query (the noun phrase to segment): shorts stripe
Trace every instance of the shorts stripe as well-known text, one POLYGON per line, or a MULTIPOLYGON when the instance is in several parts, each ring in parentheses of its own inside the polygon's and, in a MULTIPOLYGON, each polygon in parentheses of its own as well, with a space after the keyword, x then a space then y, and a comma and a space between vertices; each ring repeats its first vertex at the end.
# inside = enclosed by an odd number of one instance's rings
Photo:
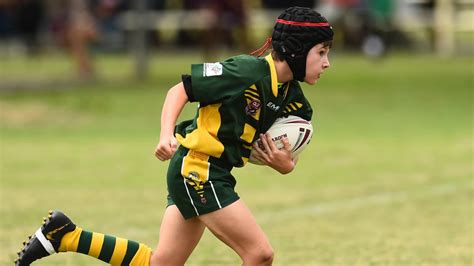
POLYGON ((183 182, 185 187, 190 200, 191 200, 191 203, 197 215, 199 216, 199 213, 197 209, 194 204, 193 200, 191 196, 188 188, 186 182, 186 181, 183 177, 183 182))
MULTIPOLYGON (((186 180, 183 176, 183 183, 187 192, 188 196, 195 211, 197 216, 199 216, 199 213, 197 209, 194 204, 193 200, 190 194, 188 187, 186 183, 186 180)), ((181 168, 181 172, 183 175, 183 171, 185 166, 185 159, 188 157, 189 151, 188 151, 186 156, 184 156, 182 161, 181 168)))
POLYGON ((212 182, 210 181, 209 180, 212 189, 213 191, 213 193, 220 209, 222 208, 221 204, 218 198, 212 182))

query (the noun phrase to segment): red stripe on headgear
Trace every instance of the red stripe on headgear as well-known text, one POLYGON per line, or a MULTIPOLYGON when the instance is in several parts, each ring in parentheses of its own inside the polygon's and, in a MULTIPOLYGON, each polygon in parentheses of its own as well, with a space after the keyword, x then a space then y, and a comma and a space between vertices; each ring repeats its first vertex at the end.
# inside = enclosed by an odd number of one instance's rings
POLYGON ((304 22, 290 21, 282 19, 277 19, 276 22, 278 23, 291 25, 300 26, 318 27, 321 27, 330 26, 330 24, 326 22, 314 23, 316 22, 304 22))

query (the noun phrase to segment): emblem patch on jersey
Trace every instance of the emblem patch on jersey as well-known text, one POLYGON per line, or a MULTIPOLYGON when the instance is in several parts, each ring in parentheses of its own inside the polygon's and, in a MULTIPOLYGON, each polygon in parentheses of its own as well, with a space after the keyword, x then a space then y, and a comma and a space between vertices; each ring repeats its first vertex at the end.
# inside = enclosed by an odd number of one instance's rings
POLYGON ((252 100, 245 108, 245 111, 247 115, 254 116, 261 107, 261 103, 260 102, 256 100, 252 100))
POLYGON ((206 77, 214 76, 218 76, 222 75, 223 71, 223 67, 221 63, 217 62, 218 63, 204 63, 203 68, 203 76, 206 77))
POLYGON ((190 171, 187 177, 185 177, 185 178, 188 184, 192 186, 193 186, 194 189, 198 191, 203 189, 203 182, 199 179, 199 175, 197 172, 193 171, 191 173, 190 171))

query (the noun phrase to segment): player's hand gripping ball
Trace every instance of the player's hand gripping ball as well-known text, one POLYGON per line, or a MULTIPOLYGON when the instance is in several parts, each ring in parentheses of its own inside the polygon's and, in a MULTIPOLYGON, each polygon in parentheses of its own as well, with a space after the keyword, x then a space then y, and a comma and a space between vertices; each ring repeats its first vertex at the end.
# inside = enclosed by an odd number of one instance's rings
MULTIPOLYGON (((281 118, 277 119, 267 132, 271 137, 273 141, 278 149, 282 149, 284 146, 282 139, 287 138, 291 148, 292 158, 294 158, 304 150, 310 142, 313 134, 313 128, 310 122, 299 117, 295 116, 289 116, 285 118, 281 118)), ((250 155, 249 162, 255 164, 262 165, 263 163, 253 156, 253 149, 250 155)), ((256 140, 256 141, 260 148, 264 149, 260 139, 256 140)))

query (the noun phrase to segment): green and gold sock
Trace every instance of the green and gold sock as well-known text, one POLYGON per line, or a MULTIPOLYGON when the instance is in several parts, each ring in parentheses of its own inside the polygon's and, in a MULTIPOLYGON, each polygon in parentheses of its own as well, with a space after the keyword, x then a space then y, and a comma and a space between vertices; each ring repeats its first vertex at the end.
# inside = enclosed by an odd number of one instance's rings
POLYGON ((134 241, 94 232, 83 230, 82 228, 76 227, 76 229, 64 235, 61 241, 59 249, 60 252, 75 252, 85 254, 99 259, 112 265, 123 265, 144 266, 148 266, 150 263, 151 249, 145 245, 134 241))

